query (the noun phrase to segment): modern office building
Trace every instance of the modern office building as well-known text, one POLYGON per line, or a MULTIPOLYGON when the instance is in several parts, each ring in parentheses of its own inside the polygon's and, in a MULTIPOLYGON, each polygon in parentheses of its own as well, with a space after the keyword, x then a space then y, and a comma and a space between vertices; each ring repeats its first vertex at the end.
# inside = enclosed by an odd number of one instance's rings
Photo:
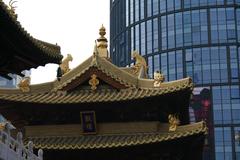
POLYGON ((148 63, 149 76, 152 76, 153 72, 160 69, 165 75, 165 80, 170 81, 189 76, 193 78, 196 88, 195 102, 193 102, 192 110, 191 114, 197 116, 193 119, 197 120, 205 118, 208 122, 210 138, 206 142, 205 159, 228 160, 240 160, 240 143, 237 137, 240 135, 240 92, 239 88, 240 60, 240 0, 110 0, 110 50, 112 62, 120 66, 130 65, 132 62, 130 53, 134 50, 139 51, 146 59, 148 63), (209 97, 206 99, 206 92, 209 97))

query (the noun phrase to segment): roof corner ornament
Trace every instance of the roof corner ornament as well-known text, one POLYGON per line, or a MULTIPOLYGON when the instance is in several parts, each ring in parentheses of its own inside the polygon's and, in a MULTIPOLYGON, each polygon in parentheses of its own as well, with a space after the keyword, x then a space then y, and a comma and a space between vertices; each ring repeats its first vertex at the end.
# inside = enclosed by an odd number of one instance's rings
POLYGON ((143 68, 144 72, 145 75, 143 76, 148 77, 147 74, 147 69, 148 69, 146 61, 144 57, 142 57, 136 50, 132 52, 132 58, 135 59, 135 65, 133 67, 134 71, 132 72, 135 74, 140 73, 138 72, 142 69, 140 68, 143 68))
POLYGON ((161 86, 161 82, 162 84, 165 80, 165 76, 159 71, 156 71, 154 74, 154 85, 153 83, 154 87, 160 87, 161 86))
POLYGON ((11 16, 15 19, 17 19, 17 14, 15 13, 15 9, 18 7, 14 6, 13 7, 14 3, 18 2, 16 1, 10 0, 9 2, 8 9, 11 16))
POLYGON ((179 117, 175 115, 170 114, 168 117, 169 125, 169 132, 175 132, 177 129, 177 127, 180 123, 179 117))
POLYGON ((104 26, 102 24, 102 26, 99 30, 100 37, 97 39, 98 44, 97 45, 97 51, 99 52, 97 52, 99 56, 104 58, 108 58, 108 51, 107 49, 108 45, 108 41, 106 37, 105 39, 106 31, 106 30, 104 26))
POLYGON ((19 89, 23 92, 25 93, 30 92, 30 84, 31 78, 30 77, 26 77, 22 79, 18 85, 19 89))
POLYGON ((61 64, 59 66, 57 72, 57 77, 60 82, 61 77, 65 74, 69 72, 71 70, 69 66, 69 62, 74 60, 73 59, 73 58, 71 54, 67 54, 67 57, 64 59, 63 60, 61 64))
POLYGON ((96 90, 98 85, 99 85, 99 80, 97 79, 97 75, 96 74, 92 74, 91 79, 89 81, 89 85, 91 85, 92 92, 93 91, 95 91, 96 90))
POLYGON ((97 43, 95 40, 95 43, 93 52, 92 63, 91 61, 92 65, 97 65, 97 55, 99 54, 97 48, 97 43))

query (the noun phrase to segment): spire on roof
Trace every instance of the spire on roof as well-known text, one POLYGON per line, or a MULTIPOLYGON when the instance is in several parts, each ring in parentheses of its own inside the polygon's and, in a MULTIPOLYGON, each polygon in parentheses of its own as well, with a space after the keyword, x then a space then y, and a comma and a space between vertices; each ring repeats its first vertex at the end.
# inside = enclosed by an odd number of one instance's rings
POLYGON ((107 41, 108 42, 107 38, 105 38, 106 32, 106 30, 104 26, 102 24, 102 26, 99 30, 100 37, 97 39, 98 45, 97 43, 98 55, 101 57, 108 58, 108 51, 107 49, 108 45, 107 41))

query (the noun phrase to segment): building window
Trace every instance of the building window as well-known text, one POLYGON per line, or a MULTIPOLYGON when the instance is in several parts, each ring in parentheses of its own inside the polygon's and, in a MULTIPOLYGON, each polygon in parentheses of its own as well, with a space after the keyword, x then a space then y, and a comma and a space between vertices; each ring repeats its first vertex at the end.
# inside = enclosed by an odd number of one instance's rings
POLYGON ((154 18, 156 19, 153 19, 153 52, 158 52, 159 48, 159 44, 158 35, 159 35, 158 32, 158 18, 154 18))
POLYGON ((215 135, 215 151, 216 159, 219 160, 231 160, 232 158, 232 143, 231 128, 229 127, 217 127, 214 129, 215 135))
POLYGON ((160 0, 160 13, 165 13, 166 11, 166 0, 160 0))
POLYGON ((134 0, 130 0, 130 24, 134 23, 134 0))
POLYGON ((129 0, 126 0, 126 26, 130 25, 129 24, 129 0))
POLYGON ((167 48, 167 29, 166 20, 166 16, 162 16, 161 19, 161 30, 162 44, 162 50, 168 49, 167 48))
POLYGON ((140 40, 139 35, 140 37, 139 32, 139 24, 135 26, 135 51, 136 49, 139 53, 140 51, 140 40))
POLYGON ((159 8, 158 1, 160 0, 153 0, 153 15, 157 15, 159 12, 159 8))
POLYGON ((141 16, 140 14, 142 20, 143 18, 144 20, 145 14, 145 12, 144 7, 145 9, 144 1, 146 0, 140 0, 140 12, 141 16))
POLYGON ((146 53, 146 48, 145 50, 146 46, 146 42, 145 27, 145 22, 142 22, 141 25, 141 55, 145 55, 146 53))
POLYGON ((175 25, 174 18, 174 14, 170 14, 169 16, 168 14, 168 28, 167 26, 168 30, 168 49, 176 47, 175 46, 175 25))
POLYGON ((152 15, 152 0, 147 0, 147 17, 151 17, 152 15))
POLYGON ((147 54, 151 54, 152 52, 152 47, 153 43, 152 38, 153 38, 152 25, 152 20, 148 20, 147 23, 147 54))
POLYGON ((139 0, 135 0, 135 22, 139 21, 140 18, 139 13, 139 6, 140 8, 139 0))

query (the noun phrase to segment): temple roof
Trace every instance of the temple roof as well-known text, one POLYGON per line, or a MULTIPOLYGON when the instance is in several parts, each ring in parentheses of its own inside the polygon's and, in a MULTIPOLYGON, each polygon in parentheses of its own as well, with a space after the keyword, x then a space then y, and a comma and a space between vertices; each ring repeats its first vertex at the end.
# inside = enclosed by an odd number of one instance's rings
POLYGON ((154 87, 154 79, 145 79, 138 76, 134 76, 124 69, 118 67, 114 65, 106 59, 98 56, 92 56, 84 62, 72 70, 62 77, 60 82, 56 80, 52 82, 43 84, 35 85, 30 86, 30 92, 24 93, 19 89, 0 89, 0 100, 16 102, 29 103, 56 104, 82 103, 103 102, 121 101, 128 100, 132 100, 164 95, 178 92, 190 94, 192 90, 193 86, 191 79, 189 78, 168 82, 164 82, 158 87, 154 87), (100 80, 99 88, 93 91, 90 86, 87 82, 88 82, 92 74, 96 74, 98 79, 100 80))
POLYGON ((175 132, 170 132, 166 130, 164 131, 142 133, 122 134, 107 134, 99 135, 101 134, 96 135, 66 136, 52 136, 28 137, 25 141, 33 141, 34 147, 44 149, 90 149, 111 148, 142 145, 143 144, 151 144, 180 139, 196 135, 203 135, 207 133, 207 128, 204 122, 200 122, 194 124, 179 126, 175 132))
POLYGON ((21 25, 17 20, 17 16, 14 11, 14 10, 10 8, 1 1, 0 2, 0 41, 2 45, 0 49, 1 53, 0 64, 0 75, 9 79, 12 78, 7 75, 11 73, 22 75, 21 73, 23 70, 27 70, 32 68, 36 68, 39 66, 43 66, 48 63, 57 63, 57 64, 61 63, 62 56, 60 53, 60 46, 52 44, 33 38, 21 25))

